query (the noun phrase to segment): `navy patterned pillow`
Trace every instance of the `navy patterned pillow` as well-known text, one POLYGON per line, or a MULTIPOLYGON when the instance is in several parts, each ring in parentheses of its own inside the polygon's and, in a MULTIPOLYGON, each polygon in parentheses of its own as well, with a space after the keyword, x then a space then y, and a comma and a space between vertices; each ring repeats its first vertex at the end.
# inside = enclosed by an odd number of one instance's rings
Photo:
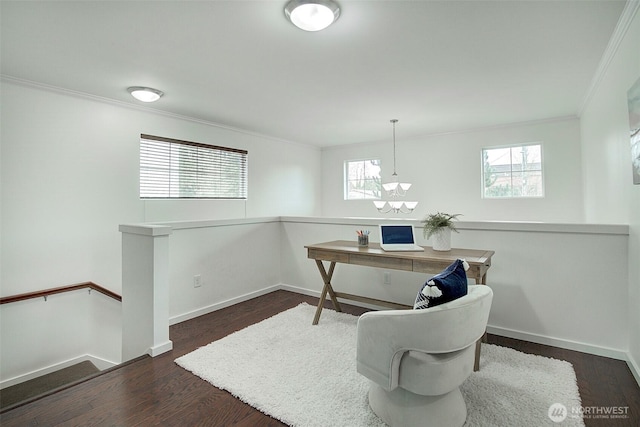
POLYGON ((413 309, 425 309, 449 302, 466 295, 468 290, 468 285, 466 271, 469 267, 468 263, 463 259, 457 259, 444 270, 426 282, 418 293, 414 305, 413 309))

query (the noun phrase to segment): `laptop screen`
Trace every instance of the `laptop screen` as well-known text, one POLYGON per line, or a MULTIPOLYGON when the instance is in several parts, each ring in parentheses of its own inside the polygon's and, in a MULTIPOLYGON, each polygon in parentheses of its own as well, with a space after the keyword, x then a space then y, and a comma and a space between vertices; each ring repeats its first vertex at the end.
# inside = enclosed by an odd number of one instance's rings
POLYGON ((413 225, 380 225, 381 233, 381 238, 382 244, 414 244, 413 225))

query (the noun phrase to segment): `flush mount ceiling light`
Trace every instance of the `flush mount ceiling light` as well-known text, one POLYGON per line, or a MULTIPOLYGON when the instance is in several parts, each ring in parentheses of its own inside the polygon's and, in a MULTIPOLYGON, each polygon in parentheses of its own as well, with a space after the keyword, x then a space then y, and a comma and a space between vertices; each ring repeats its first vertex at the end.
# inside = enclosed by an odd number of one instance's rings
POLYGON ((136 86, 134 87, 130 87, 126 90, 135 98, 143 102, 154 102, 161 98, 160 97, 164 95, 162 91, 155 89, 147 87, 140 87, 136 86))
POLYGON ((290 21, 299 28, 308 31, 319 31, 327 27, 337 20, 340 14, 340 8, 333 0, 292 0, 285 6, 285 14, 290 21))

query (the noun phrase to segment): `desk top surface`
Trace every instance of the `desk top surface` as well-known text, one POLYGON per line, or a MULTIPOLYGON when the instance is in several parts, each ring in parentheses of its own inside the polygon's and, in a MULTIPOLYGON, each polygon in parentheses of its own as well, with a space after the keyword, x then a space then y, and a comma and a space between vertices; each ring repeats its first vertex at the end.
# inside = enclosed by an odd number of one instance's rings
POLYGON ((473 249, 453 248, 449 251, 436 251, 428 246, 423 246, 424 251, 420 252, 409 251, 385 251, 381 249, 379 243, 370 242, 368 247, 359 247, 356 241, 337 240, 335 241, 320 243, 311 245, 306 245, 305 248, 310 249, 338 252, 353 254, 357 254, 418 260, 433 261, 454 261, 459 258, 463 258, 470 264, 485 264, 490 261, 494 251, 473 249))

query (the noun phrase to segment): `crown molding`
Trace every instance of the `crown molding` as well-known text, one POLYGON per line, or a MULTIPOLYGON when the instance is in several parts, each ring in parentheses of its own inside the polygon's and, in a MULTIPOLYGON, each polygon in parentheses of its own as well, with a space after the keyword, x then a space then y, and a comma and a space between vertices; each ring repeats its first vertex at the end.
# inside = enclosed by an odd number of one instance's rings
MULTIPOLYGON (((410 135, 401 137, 403 142, 410 142, 419 140, 451 135, 478 133, 479 132, 486 132, 517 127, 535 126, 535 125, 574 121, 580 118, 574 115, 569 115, 524 121, 504 123, 492 125, 466 128, 455 130, 418 134, 410 135)), ((342 149, 346 148, 375 146, 389 143, 389 139, 383 139, 385 140, 367 141, 351 144, 344 144, 321 147, 321 151, 329 151, 335 149, 342 149)))
POLYGON ((320 150, 319 146, 284 139, 222 124, 201 119, 182 115, 149 107, 145 105, 139 105, 78 91, 24 79, 4 74, 0 74, 0 81, 47 91, 98 102, 154 114, 208 126, 278 142, 320 150))
POLYGON ((581 117, 598 88, 602 80, 608 69, 610 64, 627 32, 640 6, 640 0, 628 0, 602 57, 588 89, 578 111, 578 117, 581 117))

